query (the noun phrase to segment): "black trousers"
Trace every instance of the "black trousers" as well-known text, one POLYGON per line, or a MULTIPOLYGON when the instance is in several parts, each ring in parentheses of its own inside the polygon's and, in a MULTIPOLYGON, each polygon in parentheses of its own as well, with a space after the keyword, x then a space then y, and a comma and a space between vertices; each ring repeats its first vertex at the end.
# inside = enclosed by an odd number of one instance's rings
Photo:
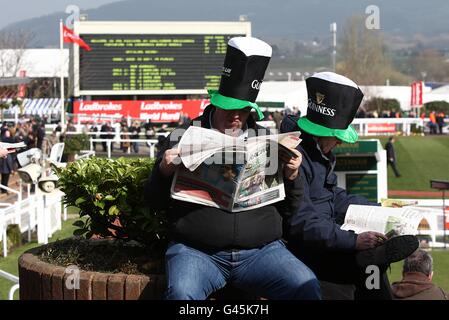
POLYGON ((394 161, 387 161, 387 165, 388 163, 392 168, 396 177, 399 177, 400 175, 400 174, 396 166, 396 162, 394 161))
MULTIPOLYGON (((7 174, 2 173, 1 176, 1 184, 5 186, 8 186, 9 178, 10 174, 9 173, 7 174)), ((1 193, 7 193, 7 190, 3 189, 1 189, 1 193)))
POLYGON ((338 251, 323 249, 305 249, 293 247, 289 249, 304 263, 312 270, 320 281, 325 281, 333 283, 346 285, 351 284, 355 286, 355 291, 354 296, 356 300, 389 300, 393 299, 390 284, 386 272, 388 266, 379 266, 379 285, 378 289, 369 289, 366 283, 368 278, 373 274, 372 271, 362 269, 356 263, 356 252, 338 251))

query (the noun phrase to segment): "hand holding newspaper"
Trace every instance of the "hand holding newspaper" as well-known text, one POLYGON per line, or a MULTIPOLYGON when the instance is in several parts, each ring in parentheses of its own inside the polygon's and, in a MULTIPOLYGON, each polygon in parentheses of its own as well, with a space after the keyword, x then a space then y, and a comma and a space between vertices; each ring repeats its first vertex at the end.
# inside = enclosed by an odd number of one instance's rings
POLYGON ((289 149, 294 148, 300 143, 300 132, 259 136, 247 138, 229 136, 214 130, 191 126, 183 135, 179 144, 180 156, 183 166, 179 166, 174 177, 171 190, 171 196, 175 199, 221 208, 233 212, 237 212, 252 209, 282 200, 285 196, 281 166, 277 158, 277 151, 285 152, 294 157, 298 156, 289 149))
POLYGON ((344 223, 340 228, 344 230, 352 230, 358 234, 367 231, 375 231, 384 234, 390 239, 392 236, 410 234, 415 235, 418 231, 418 227, 424 219, 423 208, 410 206, 401 208, 396 208, 362 205, 350 205, 347 210, 344 223))

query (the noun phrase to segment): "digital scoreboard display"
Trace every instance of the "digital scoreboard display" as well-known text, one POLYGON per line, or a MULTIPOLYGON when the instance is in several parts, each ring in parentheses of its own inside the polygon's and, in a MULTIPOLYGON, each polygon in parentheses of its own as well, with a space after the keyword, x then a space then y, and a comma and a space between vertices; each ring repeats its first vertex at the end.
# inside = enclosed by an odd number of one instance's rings
POLYGON ((79 90, 84 91, 157 91, 197 90, 218 88, 220 79, 221 71, 229 39, 236 36, 245 36, 244 34, 220 35, 206 34, 81 34, 82 39, 93 49, 89 51, 79 49, 79 90))

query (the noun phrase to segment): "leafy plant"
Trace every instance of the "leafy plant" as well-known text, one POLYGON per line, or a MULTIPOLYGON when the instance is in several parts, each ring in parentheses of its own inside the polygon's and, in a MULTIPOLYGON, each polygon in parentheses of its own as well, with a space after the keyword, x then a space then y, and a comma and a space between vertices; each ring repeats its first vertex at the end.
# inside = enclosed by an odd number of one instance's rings
POLYGON ((82 159, 70 164, 65 168, 55 168, 58 176, 61 189, 65 194, 64 203, 69 206, 78 207, 80 216, 83 220, 76 221, 74 225, 78 227, 74 234, 79 236, 83 235, 87 238, 97 235, 104 237, 110 237, 128 240, 135 240, 147 245, 164 245, 166 231, 165 212, 157 212, 146 205, 144 190, 145 183, 149 177, 154 163, 154 159, 120 158, 116 160, 94 157, 86 159, 82 159))
POLYGON ((3 110, 7 109, 11 106, 8 102, 4 101, 0 101, 0 109, 3 110))
POLYGON ((449 103, 445 101, 434 101, 424 104, 424 109, 428 115, 431 111, 441 112, 444 112, 445 114, 449 114, 449 103))
POLYGON ((64 141, 65 144, 64 149, 64 153, 67 154, 75 154, 79 152, 81 150, 88 149, 89 147, 89 139, 88 135, 84 134, 77 134, 75 135, 67 135, 64 141))
POLYGON ((398 100, 394 99, 375 98, 371 98, 371 99, 365 102, 365 107, 366 111, 372 112, 374 111, 378 112, 379 116, 383 111, 400 111, 400 105, 398 100))
POLYGON ((12 107, 13 106, 17 106, 16 105, 20 107, 22 105, 23 101, 23 100, 17 97, 15 98, 13 98, 11 102, 12 107))

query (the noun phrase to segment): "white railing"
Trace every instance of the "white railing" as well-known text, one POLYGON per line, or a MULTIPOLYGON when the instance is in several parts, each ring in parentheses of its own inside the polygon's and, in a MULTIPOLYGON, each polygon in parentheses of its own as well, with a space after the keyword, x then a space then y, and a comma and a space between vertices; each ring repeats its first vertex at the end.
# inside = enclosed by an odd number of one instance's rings
MULTIPOLYGON (((111 155, 112 143, 130 142, 141 143, 145 143, 149 146, 150 150, 150 157, 153 158, 155 157, 155 147, 158 142, 158 140, 152 139, 145 140, 141 139, 121 139, 123 138, 102 139, 90 138, 90 150, 94 152, 94 148, 93 146, 94 142, 97 143, 101 143, 105 142, 107 147, 107 152, 108 158, 111 158, 111 155)), ((130 152, 131 147, 127 149, 129 154, 131 151, 130 152)))
MULTIPOLYGON (((422 129, 426 133, 429 131, 428 124, 431 120, 428 118, 420 119, 422 118, 355 118, 352 123, 357 132, 362 136, 385 135, 393 135, 398 132, 400 132, 407 136, 411 135, 411 131, 412 125, 416 125, 417 127, 422 129), (381 132, 381 130, 377 130, 373 126, 377 125, 380 126, 384 124, 387 125, 395 125, 394 130, 390 131, 381 132)), ((445 124, 443 128, 443 133, 448 133, 449 123, 449 119, 445 119, 445 124)))
POLYGON ((411 128, 413 124, 419 127, 424 128, 426 121, 420 118, 356 118, 352 123, 357 132, 362 136, 385 135, 392 135, 397 132, 401 132, 407 136, 411 134, 411 128), (375 125, 383 125, 381 124, 391 125, 395 125, 394 130, 390 131, 383 132, 374 128, 370 128, 370 126, 375 125))
MULTIPOLYGON (((11 224, 18 224, 21 233, 28 232, 28 241, 31 241, 31 231, 37 228, 38 243, 45 244, 55 231, 61 229, 62 201, 63 193, 58 190, 50 194, 42 193, 35 185, 36 193, 23 200, 17 201, 13 204, 0 209, 0 238, 3 243, 3 256, 6 257, 8 253, 7 242, 7 226, 11 224)), ((66 220, 66 211, 64 211, 64 217, 66 220)))
POLYGON ((10 300, 14 300, 14 295, 15 291, 19 289, 19 278, 16 276, 2 270, 0 270, 0 277, 13 282, 14 284, 10 289, 8 295, 8 299, 10 300))

